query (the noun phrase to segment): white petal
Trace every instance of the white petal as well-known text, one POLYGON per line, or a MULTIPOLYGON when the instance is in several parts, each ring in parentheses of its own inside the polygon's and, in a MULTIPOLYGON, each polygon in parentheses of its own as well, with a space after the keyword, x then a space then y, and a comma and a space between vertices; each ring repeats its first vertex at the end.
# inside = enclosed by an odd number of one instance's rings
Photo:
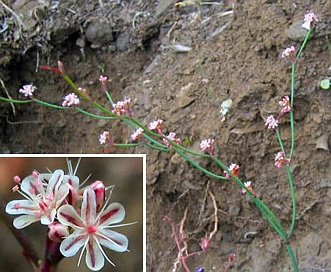
POLYGON ((58 169, 53 172, 48 184, 47 189, 47 193, 53 192, 53 193, 58 189, 61 184, 64 174, 63 170, 58 169))
POLYGON ((106 210, 103 211, 99 216, 99 225, 102 226, 106 226, 108 225, 117 223, 122 221, 125 217, 125 210, 123 206, 121 204, 117 203, 113 203, 109 205, 106 210))
POLYGON ((15 219, 13 222, 14 227, 18 229, 21 229, 35 222, 39 221, 39 218, 37 216, 31 215, 22 215, 15 219))
POLYGON ((80 181, 79 182, 79 178, 77 176, 69 175, 64 175, 62 183, 66 184, 67 183, 77 190, 78 190, 80 181))
POLYGON ((60 252, 66 257, 70 257, 74 256, 83 245, 87 242, 88 236, 84 234, 81 230, 75 230, 72 234, 65 238, 61 243, 60 248, 60 252))
POLYGON ((49 225, 49 224, 53 223, 56 213, 56 209, 52 209, 50 213, 45 215, 46 216, 42 216, 41 219, 41 224, 45 225, 49 225))
POLYGON ((14 201, 10 201, 6 206, 6 213, 11 214, 27 214, 31 215, 35 214, 35 211, 40 209, 39 208, 35 202, 28 200, 12 200, 14 201), (14 206, 16 205, 17 207, 14 206))
POLYGON ((69 188, 68 188, 67 184, 62 184, 64 185, 61 185, 56 193, 55 197, 56 199, 56 207, 59 207, 60 205, 66 197, 67 196, 69 192, 69 188))
POLYGON ((87 244, 86 250, 87 248, 86 259, 86 263, 89 269, 96 271, 100 270, 104 265, 104 257, 98 245, 96 240, 92 239, 91 238, 87 244))
POLYGON ((64 225, 70 226, 74 228, 75 229, 84 225, 80 217, 73 207, 70 205, 67 204, 62 206, 58 209, 57 216, 58 220, 64 225))
POLYGON ((81 210, 81 215, 82 219, 87 225, 91 225, 95 223, 96 213, 96 196, 94 191, 89 187, 84 190, 82 207, 81 210))
POLYGON ((98 240, 100 244, 110 249, 118 252, 122 252, 127 251, 128 245, 129 243, 128 238, 124 235, 114 231, 107 229, 99 229, 98 232, 98 240))

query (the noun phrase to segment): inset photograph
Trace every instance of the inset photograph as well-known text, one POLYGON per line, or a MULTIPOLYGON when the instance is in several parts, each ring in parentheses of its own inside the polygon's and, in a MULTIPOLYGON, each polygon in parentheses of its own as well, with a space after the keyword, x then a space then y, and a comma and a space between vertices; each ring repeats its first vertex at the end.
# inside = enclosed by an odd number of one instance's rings
POLYGON ((19 271, 23 272, 40 271, 60 272, 65 271, 114 271, 118 272, 127 271, 143 271, 144 232, 144 197, 145 155, 133 156, 127 155, 123 156, 77 157, 0 157, 0 185, 1 209, 0 228, 2 244, 0 251, 0 271, 19 271))

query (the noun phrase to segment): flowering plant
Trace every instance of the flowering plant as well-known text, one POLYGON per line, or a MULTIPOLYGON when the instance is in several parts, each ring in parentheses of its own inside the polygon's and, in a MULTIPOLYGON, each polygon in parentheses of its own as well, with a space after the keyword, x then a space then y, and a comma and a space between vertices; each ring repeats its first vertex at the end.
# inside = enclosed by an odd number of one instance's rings
MULTIPOLYGON (((290 60, 291 66, 291 86, 290 95, 283 96, 279 104, 282 108, 276 116, 272 115, 265 117, 265 124, 269 130, 275 131, 279 143, 280 149, 275 158, 275 167, 280 168, 286 168, 291 193, 292 207, 292 215, 290 228, 287 232, 280 220, 258 196, 254 188, 254 181, 242 181, 239 176, 239 164, 232 163, 229 167, 217 158, 216 139, 205 139, 200 142, 200 151, 194 151, 183 145, 181 140, 174 131, 166 135, 163 128, 165 122, 161 119, 157 119, 146 126, 136 119, 131 108, 131 99, 125 99, 115 104, 106 86, 107 78, 101 74, 99 79, 103 90, 112 108, 111 110, 93 100, 86 89, 77 87, 64 71, 63 65, 60 61, 56 67, 43 66, 43 69, 57 72, 71 85, 77 95, 101 111, 103 115, 93 113, 80 108, 81 103, 71 102, 64 102, 62 107, 39 100, 33 97, 32 92, 26 92, 31 100, 23 101, 0 97, 0 100, 15 103, 28 103, 32 101, 50 107, 63 109, 73 105, 72 109, 94 118, 107 119, 117 119, 122 121, 133 130, 131 137, 132 143, 121 144, 112 139, 109 132, 105 131, 100 134, 99 142, 106 146, 104 153, 108 153, 113 147, 129 147, 141 145, 145 145, 155 150, 167 152, 175 152, 203 173, 218 180, 226 180, 235 182, 240 187, 242 194, 247 195, 260 211, 284 243, 295 271, 299 271, 296 259, 291 246, 290 241, 294 230, 296 218, 296 202, 292 171, 289 165, 293 157, 295 142, 294 118, 295 76, 296 61, 300 56, 306 45, 313 30, 317 17, 314 13, 308 12, 305 17, 303 27, 308 30, 306 37, 298 51, 293 45, 282 52, 282 58, 290 60), (285 149, 280 132, 280 124, 285 114, 289 114, 291 127, 291 141, 289 152, 285 149), (222 171, 225 176, 210 171, 201 165, 192 157, 211 159, 222 171)), ((63 214, 58 215, 59 222, 74 229, 74 233, 82 235, 81 239, 92 249, 95 245, 90 245, 90 239, 85 235, 98 235, 100 230, 103 234, 103 225, 98 225, 101 230, 90 227, 84 220, 87 216, 84 210, 80 215, 67 207, 62 207, 63 214)), ((181 255, 175 261, 176 267, 180 262, 187 272, 190 271, 185 259, 191 254, 185 256, 181 255)), ((93 215, 88 222, 93 222, 102 215, 93 211, 93 215)), ((87 202, 93 195, 88 190, 84 198, 87 202)), ((88 266, 96 266, 97 261, 87 260, 88 266)), ((77 251, 68 249, 65 253, 69 255, 77 251)), ((96 244, 104 245, 103 239, 98 239, 96 244)), ((208 248, 211 238, 204 245, 204 249, 208 248)), ((77 242, 77 246, 82 247, 84 242, 77 242)), ((178 244, 178 250, 182 251, 182 247, 178 244)), ((64 101, 70 101, 68 97, 64 101)))
POLYGON ((114 186, 106 187, 102 181, 97 180, 88 185, 81 183, 79 177, 72 170, 71 162, 68 160, 69 173, 65 174, 63 170, 58 169, 50 173, 40 173, 34 170, 32 174, 21 180, 19 176, 14 177, 15 185, 12 190, 22 195, 24 199, 10 201, 5 208, 6 214, 20 215, 13 220, 13 228, 21 229, 38 222, 48 227, 45 248, 44 260, 39 261, 33 250, 26 250, 26 257, 33 266, 35 271, 55 271, 58 264, 63 257, 72 257, 81 249, 78 263, 78 267, 84 254, 87 267, 93 271, 99 271, 104 267, 105 259, 115 267, 115 263, 111 261, 105 252, 105 248, 118 252, 128 252, 129 239, 124 235, 112 229, 129 225, 134 223, 117 224, 125 219, 125 209, 120 203, 110 203, 110 197, 114 186))

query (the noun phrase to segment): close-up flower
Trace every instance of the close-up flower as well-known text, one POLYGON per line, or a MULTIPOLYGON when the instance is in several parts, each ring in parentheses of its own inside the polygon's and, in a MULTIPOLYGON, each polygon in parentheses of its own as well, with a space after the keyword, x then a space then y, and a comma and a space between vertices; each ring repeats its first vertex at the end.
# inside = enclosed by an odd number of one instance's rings
POLYGON ((57 213, 57 217, 60 223, 64 225, 72 228, 73 232, 63 240, 60 246, 60 252, 66 257, 74 256, 82 247, 78 263, 78 266, 85 250, 86 252, 86 257, 85 258, 87 267, 94 271, 100 270, 104 265, 104 259, 114 265, 114 264, 107 256, 102 247, 102 246, 118 252, 123 252, 128 250, 128 240, 126 236, 109 229, 119 227, 122 225, 113 225, 123 220, 125 216, 125 209, 120 203, 112 203, 107 207, 107 201, 102 210, 98 213, 97 210, 96 195, 93 189, 88 186, 84 191, 82 204, 80 214, 78 214, 74 207, 68 204, 61 206, 57 213))
POLYGON ((28 85, 24 85, 23 88, 19 89, 19 92, 23 94, 25 95, 23 96, 27 96, 31 97, 36 88, 33 84, 26 84, 28 85))
POLYGON ((268 129, 273 129, 277 127, 278 127, 278 120, 273 117, 275 116, 271 115, 269 116, 268 116, 266 121, 265 124, 267 127, 268 125, 268 129))
POLYGON ((57 170, 50 174, 41 174, 34 172, 34 174, 24 178, 21 184, 21 191, 17 191, 27 199, 21 200, 14 200, 9 202, 6 207, 6 213, 15 215, 24 214, 16 218, 15 217, 13 224, 17 229, 21 229, 35 222, 40 221, 41 224, 48 225, 53 223, 57 209, 61 204, 68 194, 69 190, 68 186, 66 184, 62 184, 64 173, 62 170, 57 170))
MULTIPOLYGON (((244 184, 249 191, 253 193, 254 193, 252 186, 252 182, 250 181, 246 181, 248 182, 244 182, 244 184)), ((246 194, 247 190, 244 188, 242 188, 242 194, 246 194)))
POLYGON ((73 105, 77 105, 80 104, 80 100, 79 99, 75 93, 72 93, 68 94, 68 95, 64 97, 64 101, 62 102, 62 106, 65 107, 69 107, 73 105))

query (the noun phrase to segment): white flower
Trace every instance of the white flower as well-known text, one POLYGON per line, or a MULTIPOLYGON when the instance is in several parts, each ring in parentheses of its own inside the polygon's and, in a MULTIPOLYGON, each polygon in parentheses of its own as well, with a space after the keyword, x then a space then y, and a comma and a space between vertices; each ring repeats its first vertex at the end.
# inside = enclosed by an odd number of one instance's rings
POLYGON ((268 129, 273 129, 277 127, 278 127, 278 120, 273 117, 275 116, 271 115, 269 117, 268 115, 265 125, 268 126, 268 129))
POLYGON ((27 199, 21 200, 14 200, 8 203, 6 207, 6 212, 9 214, 23 214, 14 220, 13 223, 14 227, 18 229, 24 228, 32 223, 39 221, 43 224, 46 225, 53 223, 56 213, 56 211, 68 194, 69 190, 67 185, 62 183, 64 172, 61 170, 57 170, 50 174, 39 174, 34 171, 33 175, 26 177, 21 184, 21 191, 18 191, 27 199))
POLYGON ((86 263, 89 269, 96 271, 100 270, 104 265, 104 258, 112 264, 113 264, 106 255, 102 247, 103 246, 115 251, 120 252, 127 251, 128 245, 128 241, 127 237, 109 229, 115 227, 123 226, 125 225, 111 225, 122 221, 125 216, 125 209, 120 203, 113 203, 106 207, 106 204, 101 211, 97 214, 96 195, 92 188, 88 187, 84 191, 81 210, 79 215, 73 206, 67 204, 58 208, 57 217, 61 224, 66 225, 72 228, 73 232, 63 240, 60 246, 60 251, 65 257, 69 257, 73 256, 82 248, 78 263, 79 264, 85 249, 86 251, 86 263))
POLYGON ((317 15, 315 13, 311 12, 307 12, 305 15, 304 20, 304 24, 303 22, 302 27, 308 30, 310 30, 314 22, 314 21, 318 22, 317 15))
POLYGON ((108 131, 104 131, 103 133, 99 135, 99 142, 100 144, 104 144, 108 142, 109 142, 110 138, 110 133, 108 131))
POLYGON ((23 94, 25 95, 23 96, 30 96, 30 97, 32 96, 34 91, 37 88, 32 84, 26 84, 28 85, 24 85, 23 88, 24 89, 19 89, 19 92, 23 94))
POLYGON ((68 94, 68 95, 64 97, 64 101, 62 102, 62 106, 65 107, 69 107, 73 105, 77 105, 81 102, 80 101, 76 94, 75 93, 72 93, 68 94))

